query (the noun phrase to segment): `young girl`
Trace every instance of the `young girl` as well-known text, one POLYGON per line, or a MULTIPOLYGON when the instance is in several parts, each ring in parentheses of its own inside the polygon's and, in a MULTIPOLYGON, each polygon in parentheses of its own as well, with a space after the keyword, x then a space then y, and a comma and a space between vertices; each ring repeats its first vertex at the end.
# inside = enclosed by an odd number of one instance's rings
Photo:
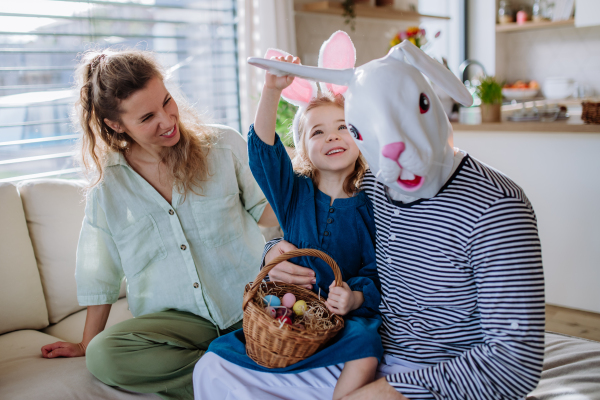
MULTIPOLYGON (((208 349, 232 363, 255 370, 278 373, 296 373, 310 368, 346 363, 333 395, 337 399, 373 381, 378 362, 382 355, 381 340, 377 330, 381 322, 378 312, 380 300, 380 284, 377 274, 374 248, 375 234, 373 211, 366 195, 357 189, 366 170, 366 165, 344 121, 344 99, 341 94, 332 93, 314 94, 305 98, 305 106, 300 109, 295 130, 296 154, 293 164, 275 132, 276 111, 282 91, 292 84, 294 78, 267 74, 255 121, 248 135, 250 166, 254 176, 273 208, 287 239, 300 248, 309 248, 323 250, 334 258, 342 271, 343 287, 335 287, 333 271, 325 262, 315 257, 300 257, 294 260, 304 266, 312 268, 315 273, 314 291, 327 298, 326 305, 331 312, 345 317, 345 327, 327 347, 309 358, 286 368, 276 369, 263 368, 245 356, 245 351, 239 346, 237 355, 232 352, 235 333, 218 341, 208 349)), ((196 387, 196 398, 218 398, 222 393, 216 393, 212 390, 196 387)), ((276 57, 281 61, 300 63, 296 57, 276 57)), ((296 87, 286 92, 292 97, 302 89, 296 81, 296 87)))
MULTIPOLYGON (((377 314, 380 298, 374 251, 375 233, 373 211, 366 195, 358 190, 366 165, 346 125, 344 117, 344 100, 341 94, 326 92, 312 99, 299 117, 296 144, 296 154, 292 163, 275 132, 275 117, 281 91, 292 83, 294 77, 279 77, 266 73, 265 83, 254 124, 248 135, 250 164, 252 172, 279 219, 285 238, 299 248, 316 248, 329 253, 340 266, 344 282, 342 287, 334 287, 332 269, 319 259, 303 257, 296 259, 299 264, 314 269, 316 276, 315 290, 327 295, 327 306, 330 311, 341 316, 372 317, 377 314)), ((374 356, 347 361, 334 392, 335 400, 374 380, 378 359, 374 356)), ((280 61, 292 62, 292 56, 278 57, 280 61)), ((349 343, 352 352, 362 342, 349 343)), ((367 338, 380 342, 378 335, 370 334, 367 338)), ((299 58, 294 58, 293 63, 299 63, 299 58)))

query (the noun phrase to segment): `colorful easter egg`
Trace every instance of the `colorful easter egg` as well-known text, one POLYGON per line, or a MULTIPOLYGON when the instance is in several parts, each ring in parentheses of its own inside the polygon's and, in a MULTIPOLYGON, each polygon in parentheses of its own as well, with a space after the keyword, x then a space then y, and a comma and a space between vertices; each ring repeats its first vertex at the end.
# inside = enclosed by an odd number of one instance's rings
POLYGON ((273 307, 269 306, 265 308, 265 310, 270 317, 274 318, 276 317, 276 309, 273 307))
POLYGON ((292 324, 292 320, 288 317, 286 316, 282 316, 277 318, 279 321, 283 321, 286 324, 292 325, 290 324, 292 324))
POLYGON ((292 293, 286 293, 282 298, 282 305, 288 308, 292 308, 296 301, 296 298, 294 294, 292 293))
POLYGON ((263 299, 264 306, 268 306, 277 307, 281 305, 281 301, 280 300, 277 296, 271 295, 266 295, 263 299))
POLYGON ((293 306, 293 310, 295 314, 299 316, 303 315, 307 307, 307 305, 305 301, 303 300, 297 300, 293 306))
POLYGON ((288 308, 282 306, 276 308, 276 317, 285 316, 292 318, 292 310, 288 308))

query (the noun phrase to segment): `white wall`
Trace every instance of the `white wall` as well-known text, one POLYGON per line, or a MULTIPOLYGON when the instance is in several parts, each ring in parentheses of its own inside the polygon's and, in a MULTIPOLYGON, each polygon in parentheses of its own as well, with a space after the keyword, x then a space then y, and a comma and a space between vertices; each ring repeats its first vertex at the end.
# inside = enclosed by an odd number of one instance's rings
POLYGON ((496 4, 496 0, 467 0, 468 14, 468 42, 467 55, 469 59, 473 59, 481 62, 484 66, 488 75, 495 75, 496 65, 495 36, 496 37, 495 29, 496 13, 497 9, 496 4))
POLYGON ((455 146, 467 151, 474 157, 506 174, 524 189, 536 212, 542 249, 546 288, 546 303, 600 313, 600 180, 597 175, 600 170, 600 134, 594 133, 471 132, 454 132, 455 146))

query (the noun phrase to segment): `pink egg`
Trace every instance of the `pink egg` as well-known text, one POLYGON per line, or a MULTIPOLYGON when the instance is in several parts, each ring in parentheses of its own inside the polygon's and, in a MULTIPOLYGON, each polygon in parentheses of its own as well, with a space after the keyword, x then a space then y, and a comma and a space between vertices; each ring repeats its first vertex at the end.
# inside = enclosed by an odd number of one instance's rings
POLYGON ((296 298, 294 294, 292 293, 287 293, 283 296, 282 301, 282 305, 288 308, 292 308, 296 301, 296 298))
POLYGON ((275 318, 277 313, 276 309, 273 307, 269 306, 265 308, 265 310, 270 317, 275 318))

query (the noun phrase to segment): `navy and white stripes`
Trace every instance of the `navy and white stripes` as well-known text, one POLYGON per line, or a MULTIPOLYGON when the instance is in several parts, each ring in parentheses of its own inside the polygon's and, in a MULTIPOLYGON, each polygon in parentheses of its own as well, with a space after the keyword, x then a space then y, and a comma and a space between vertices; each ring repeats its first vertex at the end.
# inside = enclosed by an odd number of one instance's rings
POLYGON ((380 332, 386 353, 413 362, 431 366, 411 373, 387 376, 390 384, 410 399, 516 399, 524 396, 536 386, 541 374, 544 344, 544 286, 541 253, 535 214, 523 191, 507 177, 466 155, 453 176, 437 196, 407 204, 390 201, 384 185, 376 181, 371 173, 366 176, 363 185, 374 206, 377 230, 377 259, 382 288, 382 302, 380 306, 384 322, 380 332))

